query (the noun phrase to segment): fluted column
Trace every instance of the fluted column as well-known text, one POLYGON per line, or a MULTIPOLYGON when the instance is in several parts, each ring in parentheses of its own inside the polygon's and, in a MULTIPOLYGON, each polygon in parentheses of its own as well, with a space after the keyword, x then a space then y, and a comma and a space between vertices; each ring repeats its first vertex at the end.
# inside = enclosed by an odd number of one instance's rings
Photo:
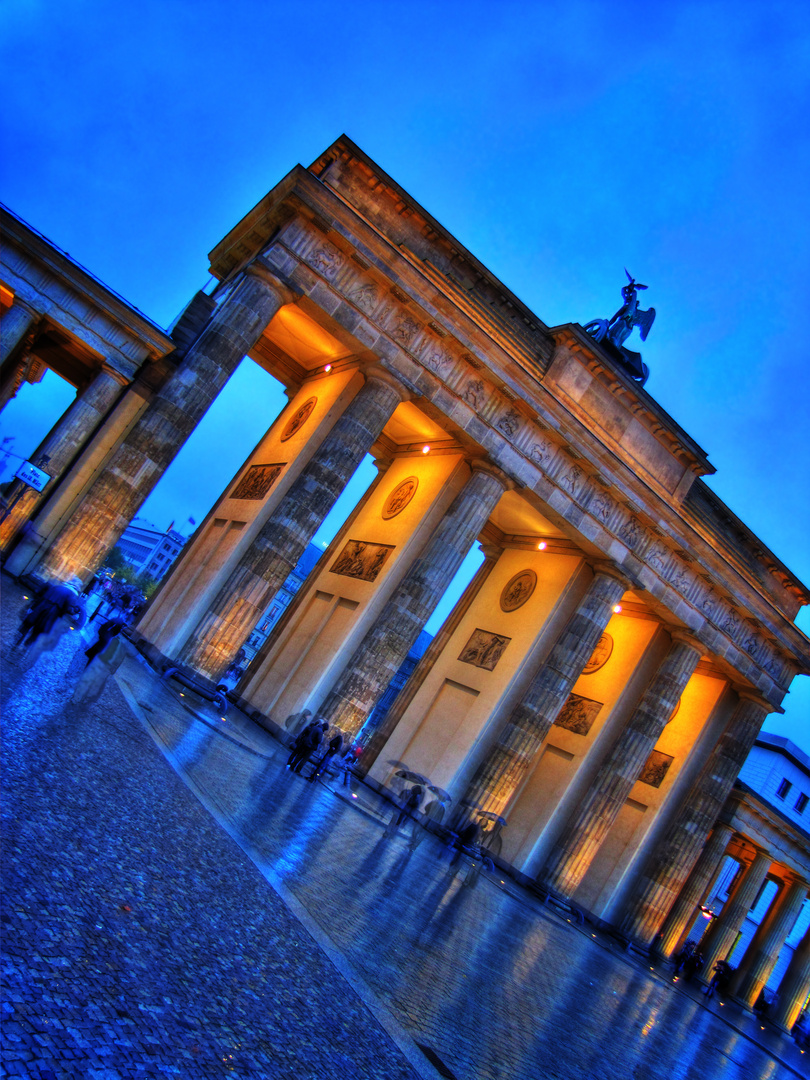
POLYGON ((663 957, 670 957, 682 943, 681 939, 690 926, 700 904, 718 875, 734 830, 731 826, 718 822, 694 866, 687 880, 665 920, 660 938, 654 950, 663 957))
POLYGON ((722 736, 693 787, 684 806, 664 840, 656 849, 639 882, 622 924, 622 932, 642 944, 648 944, 654 938, 679 894, 721 809, 770 709, 762 700, 753 695, 742 696, 722 736))
POLYGON ((771 855, 767 852, 758 850, 751 863, 739 874, 730 894, 719 916, 715 919, 703 939, 701 949, 704 959, 703 971, 709 975, 718 959, 727 959, 745 919, 753 904, 766 878, 773 861, 771 855))
POLYGON ((408 395, 406 387, 381 368, 373 368, 368 372, 367 381, 336 423, 304 470, 291 487, 218 593, 211 606, 187 641, 180 655, 182 661, 214 681, 220 677, 251 632, 262 613, 295 565, 313 536, 363 458, 377 439, 396 408, 408 395))
POLYGON ((262 267, 252 263, 230 295, 222 303, 192 346, 113 454, 101 475, 88 491, 36 571, 46 578, 87 577, 94 571, 117 540, 246 353, 251 350, 278 309, 294 297, 278 279, 262 267))
POLYGON ((84 390, 71 404, 31 457, 35 463, 47 455, 49 461, 42 467, 52 477, 42 493, 28 486, 19 492, 8 515, 0 526, 0 546, 5 547, 25 521, 32 515, 38 504, 50 494, 59 478, 82 449, 114 404, 123 389, 122 379, 103 367, 84 390))
POLYGON ((689 635, 674 631, 671 648, 615 745, 603 763, 591 788, 547 861, 541 877, 551 888, 564 895, 571 895, 580 883, 619 813, 669 719, 701 656, 701 646, 689 635))
POLYGON ((0 412, 10 399, 15 396, 18 388, 17 381, 18 373, 23 360, 19 356, 16 360, 12 355, 19 349, 27 335, 31 333, 40 317, 38 313, 26 303, 15 297, 11 307, 0 320, 0 412))
POLYGON ((801 879, 793 879, 784 885, 770 906, 746 951, 729 987, 729 995, 750 1008, 755 1004, 761 990, 765 986, 778 958, 779 953, 795 923, 808 890, 808 883, 801 879))
POLYGON ((503 473, 489 466, 475 462, 471 478, 456 497, 421 555, 407 573, 383 611, 358 647, 317 713, 351 736, 357 732, 400 666, 509 483, 503 473))
POLYGON ((478 768, 462 801, 502 814, 513 794, 518 790, 550 729, 591 655, 612 614, 612 609, 630 585, 620 572, 605 564, 598 564, 587 591, 545 660, 539 667, 520 702, 515 706, 496 742, 478 768))
POLYGON ((810 927, 798 945, 779 985, 776 1003, 768 1017, 771 1022, 789 1033, 797 1020, 810 990, 810 927))

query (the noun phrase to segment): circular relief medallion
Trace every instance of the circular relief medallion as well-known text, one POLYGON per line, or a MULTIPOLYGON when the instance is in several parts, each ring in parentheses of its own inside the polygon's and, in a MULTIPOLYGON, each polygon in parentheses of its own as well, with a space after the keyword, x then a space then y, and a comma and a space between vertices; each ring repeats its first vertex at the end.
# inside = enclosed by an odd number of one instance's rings
POLYGON ((582 674, 591 674, 601 669, 611 656, 613 650, 614 642, 612 636, 607 633, 603 633, 598 641, 596 646, 590 658, 583 669, 582 674))
POLYGON ((397 516, 411 501, 417 490, 419 482, 417 476, 409 476, 390 492, 382 511, 382 518, 386 520, 397 516))
POLYGON ((536 573, 529 568, 512 577, 503 588, 500 598, 500 606, 503 612, 511 612, 523 606, 534 592, 537 582, 536 573))
POLYGON ((295 413, 288 422, 283 431, 280 437, 280 442, 285 442, 300 430, 306 422, 317 404, 317 397, 312 397, 305 402, 295 413))

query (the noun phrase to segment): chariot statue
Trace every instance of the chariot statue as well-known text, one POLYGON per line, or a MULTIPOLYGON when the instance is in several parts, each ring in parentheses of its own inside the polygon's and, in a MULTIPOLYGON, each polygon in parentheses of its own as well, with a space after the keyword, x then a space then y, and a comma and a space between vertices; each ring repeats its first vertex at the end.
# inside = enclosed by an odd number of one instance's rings
POLYGON ((596 319, 586 323, 583 329, 598 342, 608 346, 635 380, 644 385, 650 373, 647 365, 642 362, 640 354, 627 349, 624 344, 634 327, 638 327, 642 342, 646 339, 655 319, 655 308, 639 309, 638 290, 646 290, 648 286, 638 283, 624 268, 629 283, 622 288, 623 305, 610 319, 596 319))

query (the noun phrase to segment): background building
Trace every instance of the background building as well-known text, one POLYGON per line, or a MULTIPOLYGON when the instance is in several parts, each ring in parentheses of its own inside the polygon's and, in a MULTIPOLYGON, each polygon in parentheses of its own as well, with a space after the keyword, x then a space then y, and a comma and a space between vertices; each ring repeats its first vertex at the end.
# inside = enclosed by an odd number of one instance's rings
POLYGON ((116 546, 132 566, 136 574, 144 574, 156 581, 160 581, 174 562, 186 542, 187 538, 172 528, 173 523, 163 532, 141 518, 136 518, 125 530, 116 546))

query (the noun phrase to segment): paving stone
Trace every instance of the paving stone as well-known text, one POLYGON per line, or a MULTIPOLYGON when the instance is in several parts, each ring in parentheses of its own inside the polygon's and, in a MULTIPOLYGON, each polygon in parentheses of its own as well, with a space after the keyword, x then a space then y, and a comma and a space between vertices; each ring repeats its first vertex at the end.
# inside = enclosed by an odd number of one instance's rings
MULTIPOLYGON (((136 659, 127 662, 96 703, 75 710, 69 702, 79 637, 69 635, 30 672, 14 666, 2 689, 5 729, 3 826, 6 856, 3 1008, 20 1040, 4 1059, 7 1075, 110 1080, 149 1076, 404 1080, 432 1073, 426 1059, 418 1072, 367 1006, 369 1000, 385 1008, 413 1042, 427 1045, 459 1080, 629 1077, 635 1080, 743 1080, 807 1075, 796 1045, 736 1013, 726 1019, 656 971, 566 923, 512 884, 484 876, 474 889, 465 886, 433 836, 411 850, 409 831, 383 839, 384 805, 372 791, 361 792, 371 815, 322 784, 306 784, 283 769, 286 751, 234 711, 224 724, 200 703, 190 708, 136 659), (10 1055, 24 1045, 34 1056, 21 1064, 10 1055)), ((14 614, 21 604, 14 585, 4 581, 3 607, 14 614)), ((0 653, 7 657, 15 625, 12 617, 0 629, 0 653)))

